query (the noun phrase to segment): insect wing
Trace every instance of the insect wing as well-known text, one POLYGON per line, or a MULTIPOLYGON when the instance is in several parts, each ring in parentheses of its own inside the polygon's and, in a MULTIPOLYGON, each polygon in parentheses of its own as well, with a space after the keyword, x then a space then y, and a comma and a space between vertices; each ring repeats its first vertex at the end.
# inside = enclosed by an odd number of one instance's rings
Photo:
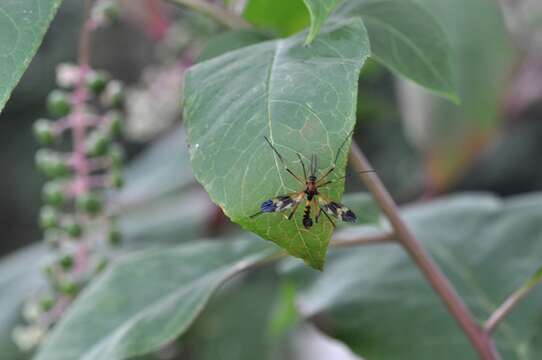
POLYGON ((281 212, 293 208, 297 204, 301 202, 304 193, 296 193, 289 195, 284 195, 269 199, 262 203, 260 209, 262 213, 281 212))
POLYGON ((353 211, 348 208, 342 204, 319 197, 319 202, 320 206, 327 214, 339 219, 345 222, 354 223, 357 221, 357 218, 353 211))

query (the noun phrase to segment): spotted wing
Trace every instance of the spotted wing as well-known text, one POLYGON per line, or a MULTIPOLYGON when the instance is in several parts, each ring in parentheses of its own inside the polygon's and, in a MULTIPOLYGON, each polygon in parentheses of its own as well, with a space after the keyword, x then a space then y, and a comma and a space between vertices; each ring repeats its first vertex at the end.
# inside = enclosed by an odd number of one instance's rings
POLYGON ((337 202, 326 199, 325 197, 319 196, 318 199, 319 205, 322 210, 329 215, 330 215, 345 222, 354 223, 357 221, 357 218, 353 211, 348 208, 342 204, 337 202))
POLYGON ((295 193, 287 195, 283 195, 272 198, 263 202, 260 207, 261 213, 281 212, 292 208, 301 202, 304 196, 304 192, 298 192, 300 193, 295 193))

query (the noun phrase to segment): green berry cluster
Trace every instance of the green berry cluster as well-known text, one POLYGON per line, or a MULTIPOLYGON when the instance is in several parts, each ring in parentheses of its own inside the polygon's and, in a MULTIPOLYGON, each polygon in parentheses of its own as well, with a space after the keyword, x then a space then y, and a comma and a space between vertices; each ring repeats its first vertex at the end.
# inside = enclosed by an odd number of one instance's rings
POLYGON ((112 78, 108 73, 64 63, 58 68, 57 77, 58 89, 53 90, 46 99, 49 118, 38 119, 34 124, 33 131, 37 140, 43 147, 36 152, 36 167, 48 178, 42 189, 43 206, 39 213, 39 223, 44 232, 45 241, 55 250, 56 255, 45 271, 49 285, 48 289, 27 301, 26 325, 17 329, 13 337, 22 339, 41 336, 56 321, 55 316, 72 301, 91 278, 104 269, 107 263, 107 247, 101 246, 99 242, 105 242, 113 246, 119 245, 122 237, 115 219, 108 217, 105 195, 110 189, 117 189, 123 186, 122 168, 124 155, 122 147, 116 140, 122 131, 123 117, 124 88, 121 82, 112 78), (71 151, 56 150, 71 136, 71 151))
POLYGON ((124 182, 122 173, 123 155, 122 147, 113 140, 121 134, 123 119, 124 86, 117 80, 112 79, 105 71, 87 70, 82 76, 80 68, 74 65, 64 64, 59 68, 64 74, 57 74, 58 84, 63 88, 52 90, 47 99, 47 108, 51 119, 38 119, 34 125, 34 133, 40 144, 47 147, 39 150, 36 154, 36 166, 49 180, 43 187, 43 198, 44 206, 40 212, 40 224, 53 245, 55 236, 78 239, 85 234, 84 219, 99 217, 104 210, 103 195, 108 188, 121 188, 124 182), (49 147, 61 142, 64 133, 77 131, 76 126, 84 133, 84 144, 73 144, 73 152, 62 153, 49 147))

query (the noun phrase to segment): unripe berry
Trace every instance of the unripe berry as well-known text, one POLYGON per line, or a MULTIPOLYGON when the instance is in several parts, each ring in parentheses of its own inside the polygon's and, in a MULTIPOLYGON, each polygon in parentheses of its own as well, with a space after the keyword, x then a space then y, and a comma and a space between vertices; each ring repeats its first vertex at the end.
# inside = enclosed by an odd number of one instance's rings
POLYGON ((88 137, 86 143, 86 151, 89 156, 93 157, 102 156, 106 154, 109 148, 111 140, 110 136, 99 130, 94 130, 88 137))
POLYGON ((71 172, 66 162, 58 153, 45 149, 40 149, 36 154, 36 165, 44 174, 50 178, 58 178, 67 176, 71 172))
POLYGON ((69 100, 69 96, 64 92, 59 90, 53 90, 49 95, 47 99, 47 107, 50 114, 54 117, 59 118, 65 116, 69 114, 71 110, 71 105, 69 100))
POLYGON ((122 106, 124 102, 125 93, 124 86, 119 80, 113 80, 109 82, 101 99, 104 106, 109 107, 118 108, 122 106))
POLYGON ((110 111, 105 115, 106 119, 107 133, 112 137, 117 136, 121 134, 122 128, 123 116, 121 112, 116 110, 111 110, 113 111, 110 111))
POLYGON ((49 206, 44 206, 40 211, 40 226, 44 229, 49 229, 54 228, 58 226, 59 220, 58 215, 55 209, 49 206))
POLYGON ((43 188, 42 193, 42 197, 44 202, 50 205, 55 207, 59 207, 66 203, 66 196, 63 189, 62 185, 58 182, 47 182, 43 188))
POLYGON ((118 144, 114 144, 110 147, 109 152, 109 154, 108 154, 111 159, 112 165, 114 168, 121 168, 123 164, 124 156, 124 152, 123 148, 119 145, 118 144))
POLYGON ((86 76, 86 82, 88 90, 92 93, 96 95, 100 95, 105 89, 107 85, 108 81, 108 76, 105 72, 99 71, 90 71, 86 76))
POLYGON ((82 235, 83 231, 83 228, 79 222, 74 219, 74 218, 71 217, 67 219, 66 220, 63 227, 66 232, 68 236, 74 239, 78 238, 82 235))
POLYGON ((121 171, 117 170, 113 170, 111 173, 111 184, 114 188, 119 189, 123 187, 124 185, 124 179, 121 171))
POLYGON ((103 206, 102 201, 98 195, 94 193, 89 192, 84 194, 76 199, 76 205, 79 210, 84 212, 90 215, 97 215, 101 211, 103 206))
POLYGON ((115 2, 110 0, 102 0, 96 4, 96 5, 93 9, 91 16, 93 21, 99 24, 110 23, 115 23, 118 19, 119 15, 117 6, 115 2))
POLYGON ((44 295, 39 299, 39 303, 42 310, 42 311, 47 312, 52 309, 52 308, 54 304, 54 299, 49 295, 44 295))
POLYGON ((72 280, 65 280, 59 284, 59 291, 69 296, 75 296, 80 290, 80 285, 76 282, 72 280))
POLYGON ((54 142, 55 138, 53 123, 49 120, 45 119, 38 119, 33 126, 33 131, 34 135, 39 143, 43 145, 50 145, 54 142))
POLYGON ((64 255, 59 261, 59 265, 65 270, 69 270, 73 267, 74 261, 73 256, 69 255, 64 255))

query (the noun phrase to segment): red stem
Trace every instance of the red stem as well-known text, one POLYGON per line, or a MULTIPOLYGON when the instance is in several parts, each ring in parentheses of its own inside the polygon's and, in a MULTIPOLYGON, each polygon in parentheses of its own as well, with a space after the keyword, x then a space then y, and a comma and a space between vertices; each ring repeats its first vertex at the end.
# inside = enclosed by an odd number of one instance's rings
POLYGON ((368 173, 372 168, 357 144, 353 142, 350 157, 351 163, 356 170, 361 172, 360 177, 374 197, 393 227, 395 235, 398 241, 409 254, 448 309, 450 313, 461 327, 482 360, 496 360, 500 357, 489 334, 480 327, 462 300, 457 294, 448 280, 439 268, 434 262, 429 254, 410 231, 400 216, 397 206, 375 172, 368 173))

